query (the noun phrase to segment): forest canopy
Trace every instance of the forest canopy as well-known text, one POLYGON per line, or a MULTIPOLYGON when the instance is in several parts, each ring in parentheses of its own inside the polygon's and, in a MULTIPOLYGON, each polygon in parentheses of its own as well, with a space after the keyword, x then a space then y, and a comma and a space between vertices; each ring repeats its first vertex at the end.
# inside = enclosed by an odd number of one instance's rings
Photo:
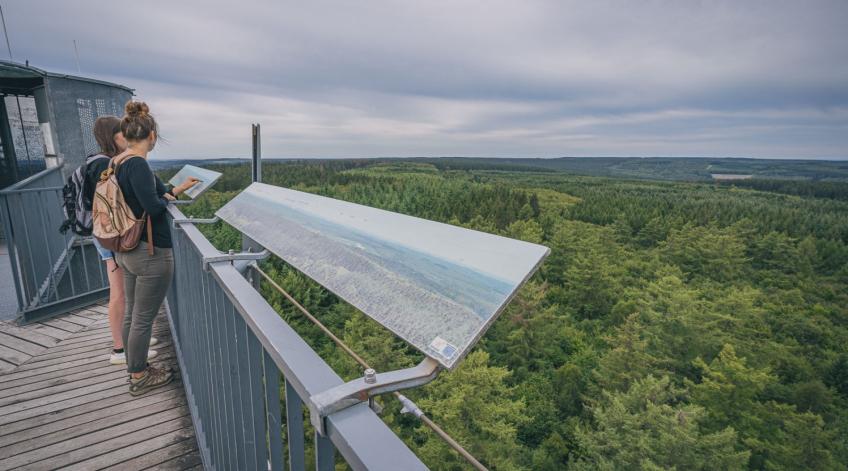
MULTIPOLYGON (((573 175, 546 169, 491 167, 457 168, 428 161, 391 161, 343 160, 263 164, 263 182, 547 245, 553 251, 538 273, 529 281, 460 367, 408 395, 484 464, 497 470, 626 469, 846 469, 848 450, 848 206, 846 183, 808 181, 796 186, 786 181, 749 181, 728 183, 650 181, 573 175)), ((410 366, 422 357, 369 318, 273 257, 262 267, 379 371, 410 366)), ((383 418, 431 469, 470 469, 465 462, 416 420, 399 414, 399 404, 386 396, 383 418)), ((275 291, 263 284, 263 296, 345 380, 362 375, 358 368, 275 291)), ((192 215, 208 217, 249 183, 249 165, 209 165, 225 174, 215 187, 187 208, 192 215)), ((201 228, 218 249, 239 249, 242 241, 237 231, 221 223, 201 228)), ((162 170, 165 178, 176 170, 162 170)))

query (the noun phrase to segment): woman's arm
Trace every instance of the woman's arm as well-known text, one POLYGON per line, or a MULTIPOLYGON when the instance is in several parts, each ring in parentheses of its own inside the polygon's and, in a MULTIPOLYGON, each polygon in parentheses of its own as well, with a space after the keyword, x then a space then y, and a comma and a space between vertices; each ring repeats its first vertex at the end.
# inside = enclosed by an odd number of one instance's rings
POLYGON ((167 185, 156 175, 155 175, 157 194, 159 197, 163 197, 166 193, 172 196, 177 196, 173 193, 173 189, 168 189, 167 185))
POLYGON ((128 172, 128 179, 136 198, 144 210, 151 216, 157 216, 165 212, 168 204, 167 200, 158 193, 157 184, 157 178, 152 172, 148 164, 144 159, 138 158, 131 158, 122 164, 130 167, 123 170, 128 172))

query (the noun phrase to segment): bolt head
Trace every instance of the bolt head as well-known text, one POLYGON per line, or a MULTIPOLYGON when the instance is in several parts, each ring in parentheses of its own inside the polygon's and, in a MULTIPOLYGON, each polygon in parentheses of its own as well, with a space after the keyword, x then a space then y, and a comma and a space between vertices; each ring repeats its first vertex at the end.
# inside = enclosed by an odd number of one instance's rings
POLYGON ((364 379, 366 383, 371 384, 376 383, 377 379, 376 376, 376 372, 373 368, 369 368, 365 370, 364 375, 364 379))

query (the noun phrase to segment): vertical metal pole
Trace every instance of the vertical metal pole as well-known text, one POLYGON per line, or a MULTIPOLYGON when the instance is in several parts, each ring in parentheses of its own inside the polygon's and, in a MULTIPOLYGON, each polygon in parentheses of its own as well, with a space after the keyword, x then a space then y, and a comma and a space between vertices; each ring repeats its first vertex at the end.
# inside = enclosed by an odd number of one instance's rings
MULTIPOLYGON (((19 266, 18 248, 12 221, 11 211, 9 207, 9 196, 5 195, 0 195, 0 223, 3 226, 7 243, 8 256, 10 260, 12 271, 12 277, 14 282, 18 304, 18 312, 22 312, 26 306, 25 297, 26 299, 23 275, 23 270, 19 266)), ((0 104, 2 104, 2 98, 0 98, 0 104)))
POLYGON ((248 357, 250 396, 249 402, 252 407, 252 421, 255 456, 255 468, 260 469, 268 469, 268 449, 266 438, 268 419, 264 406, 265 398, 263 383, 263 368, 262 363, 264 350, 261 344, 247 324, 243 323, 245 329, 248 357))
POLYGON ((252 125, 252 182, 262 182, 261 161, 261 141, 260 124, 257 123, 252 125))
POLYGON ((270 471, 283 471, 281 418, 280 401, 280 374, 279 370, 268 353, 263 349, 263 366, 265 381, 265 396, 268 431, 270 458, 270 471))
POLYGON ((321 436, 317 431, 314 433, 315 441, 315 447, 316 469, 318 471, 334 471, 335 467, 334 462, 334 448, 329 438, 321 436))
POLYGON ((301 398, 286 379, 285 403, 286 401, 286 414, 289 461, 290 471, 305 471, 305 440, 303 422, 303 406, 301 398))

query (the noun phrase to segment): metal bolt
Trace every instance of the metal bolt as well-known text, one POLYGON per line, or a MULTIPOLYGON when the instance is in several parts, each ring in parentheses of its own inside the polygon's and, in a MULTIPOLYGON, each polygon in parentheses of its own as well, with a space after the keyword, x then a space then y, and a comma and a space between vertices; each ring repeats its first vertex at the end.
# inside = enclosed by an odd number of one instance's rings
POLYGON ((374 384, 377 380, 376 376, 376 372, 373 368, 369 368, 364 371, 364 379, 365 383, 370 384, 374 384))

